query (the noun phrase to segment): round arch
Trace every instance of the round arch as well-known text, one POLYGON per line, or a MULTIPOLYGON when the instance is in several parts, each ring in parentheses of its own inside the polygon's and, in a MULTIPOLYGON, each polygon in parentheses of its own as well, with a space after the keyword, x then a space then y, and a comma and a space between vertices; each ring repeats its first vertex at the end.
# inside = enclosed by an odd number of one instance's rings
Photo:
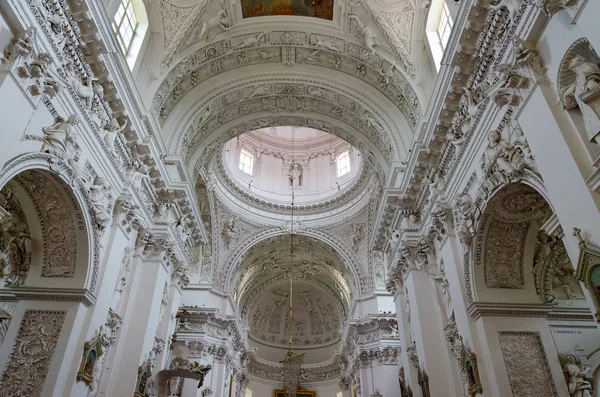
POLYGON ((53 288, 80 290, 86 290, 86 294, 96 295, 99 264, 99 242, 100 232, 93 220, 93 216, 86 189, 82 186, 73 187, 76 177, 75 172, 61 160, 54 156, 44 153, 34 153, 20 156, 7 163, 0 178, 1 189, 9 188, 13 191, 20 205, 25 207, 26 221, 30 229, 32 244, 31 267, 25 280, 24 287, 38 287, 47 288, 50 280, 53 288))
MULTIPOLYGON (((346 268, 348 269, 354 289, 354 293, 358 295, 364 294, 373 288, 373 278, 364 269, 355 253, 344 243, 326 233, 318 230, 306 229, 301 229, 294 232, 294 234, 319 240, 338 254, 346 268)), ((229 254, 225 260, 223 268, 220 273, 214 276, 214 283, 225 292, 232 292, 235 287, 234 282, 236 270, 242 262, 247 252, 254 246, 266 240, 271 238, 285 235, 289 235, 289 231, 281 228, 274 228, 263 231, 252 236, 236 246, 229 254)))
POLYGON ((287 125, 311 127, 338 136, 357 147, 361 146, 374 153, 374 157, 384 170, 390 167, 391 162, 406 159, 413 134, 412 129, 400 111, 385 106, 383 98, 373 97, 334 79, 300 73, 279 72, 275 73, 261 73, 257 71, 246 78, 230 75, 231 80, 218 86, 211 85, 211 91, 207 94, 205 87, 199 87, 187 95, 163 126, 163 132, 170 152, 184 155, 189 164, 199 152, 221 136, 232 137, 254 129, 287 125))
POLYGON ((392 69, 393 76, 386 76, 384 71, 389 69, 391 63, 378 55, 372 55, 368 49, 349 40, 348 36, 339 34, 333 35, 329 31, 327 35, 318 32, 310 33, 296 30, 280 29, 268 32, 257 30, 223 39, 182 52, 178 62, 165 74, 163 79, 154 83, 155 90, 149 94, 153 97, 152 108, 162 121, 172 110, 180 99, 198 83, 227 71, 254 65, 268 66, 278 65, 312 65, 322 67, 340 75, 339 82, 344 81, 351 77, 362 81, 381 93, 402 110, 413 126, 422 112, 423 98, 418 96, 404 70, 396 68, 392 69))
POLYGON ((471 269, 465 268, 465 277, 472 280, 470 301, 531 303, 552 302, 556 297, 560 299, 573 299, 568 296, 562 296, 566 290, 580 292, 580 287, 574 278, 558 293, 553 283, 554 266, 572 266, 561 239, 552 237, 541 240, 540 230, 554 212, 547 197, 546 191, 539 177, 527 170, 522 179, 509 181, 489 188, 485 199, 481 198, 476 202, 476 212, 480 214, 475 226, 476 231, 471 252, 471 269), (539 256, 540 244, 547 245, 548 254, 543 257, 539 256))
MULTIPOLYGON (((519 180, 511 180, 503 181, 496 178, 490 178, 482 182, 477 191, 473 207, 473 211, 475 215, 474 229, 475 233, 473 237, 471 245, 465 255, 465 283, 468 302, 482 301, 481 297, 477 295, 477 287, 482 283, 479 276, 479 270, 483 267, 482 263, 483 259, 481 247, 483 246, 484 235, 482 232, 486 226, 486 219, 485 215, 492 202, 497 195, 509 186, 519 184, 535 191, 549 205, 550 202, 543 182, 539 176, 530 170, 526 169, 519 180)), ((485 289, 485 283, 484 281, 481 289, 485 289)))

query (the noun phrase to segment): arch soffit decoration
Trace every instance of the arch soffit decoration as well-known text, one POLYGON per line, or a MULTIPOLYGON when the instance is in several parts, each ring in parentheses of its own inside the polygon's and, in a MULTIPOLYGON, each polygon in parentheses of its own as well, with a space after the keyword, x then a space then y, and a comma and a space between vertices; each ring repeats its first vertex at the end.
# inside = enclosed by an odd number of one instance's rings
POLYGON ((478 302, 477 291, 477 281, 476 272, 481 271, 485 271, 482 265, 480 270, 477 265, 478 257, 482 264, 484 260, 482 250, 478 252, 478 246, 484 246, 488 227, 486 224, 486 215, 493 211, 493 207, 498 198, 509 189, 519 185, 537 194, 540 198, 548 207, 550 211, 554 212, 545 187, 540 177, 533 172, 526 170, 522 178, 518 180, 513 180, 499 184, 489 191, 486 197, 479 196, 474 204, 476 216, 474 227, 475 233, 472 239, 474 243, 470 249, 470 259, 466 262, 469 268, 465 268, 465 284, 467 287, 467 297, 469 302, 478 302))
POLYGON ((400 112, 394 114, 382 107, 381 103, 359 91, 335 80, 301 73, 278 72, 274 73, 255 73, 247 77, 232 76, 232 80, 219 86, 208 94, 201 92, 202 88, 189 94, 186 100, 190 106, 178 108, 163 127, 163 131, 174 132, 167 138, 171 153, 183 154, 188 163, 201 150, 220 138, 220 145, 228 138, 260 128, 288 125, 303 126, 318 129, 339 137, 365 152, 372 151, 383 169, 387 169, 392 162, 406 158, 413 132, 400 112), (319 96, 309 94, 313 89, 319 92, 319 96), (199 102, 193 98, 203 98, 199 102))
MULTIPOLYGON (((350 276, 350 288, 354 287, 353 293, 357 295, 365 294, 374 288, 372 276, 368 274, 362 265, 359 259, 350 247, 327 233, 318 230, 306 229, 301 229, 294 232, 294 234, 315 239, 329 247, 337 253, 350 276)), ((284 235, 289 235, 289 231, 279 228, 265 230, 250 237, 239 244, 231 251, 223 263, 224 265, 219 268, 220 272, 215 275, 214 281, 217 286, 228 293, 233 293, 237 283, 236 274, 246 255, 252 247, 271 238, 284 235)))
MULTIPOLYGON (((6 164, 0 177, 0 189, 6 187, 10 181, 14 181, 25 172, 39 172, 42 178, 49 178, 45 181, 64 187, 61 192, 69 198, 66 210, 75 211, 75 216, 79 221, 73 225, 73 234, 80 236, 84 231, 86 247, 77 246, 75 250, 86 252, 85 264, 86 268, 84 275, 77 275, 77 280, 83 280, 83 286, 92 297, 96 295, 99 266, 99 252, 101 232, 93 220, 94 215, 91 206, 87 191, 80 183, 78 187, 72 187, 72 183, 77 177, 74 171, 61 160, 54 156, 44 153, 33 153, 19 156, 6 164)), ((78 256, 75 265, 75 273, 81 265, 78 256)), ((44 242, 44 255, 46 255, 46 247, 44 242)), ((76 236, 75 241, 82 242, 76 236)), ((33 204, 37 205, 32 197, 33 204)))
POLYGON ((329 32, 319 32, 309 33, 304 31, 280 29, 266 32, 259 26, 254 27, 254 31, 191 48, 181 53, 179 60, 164 76, 163 80, 155 83, 156 90, 153 94, 152 109, 162 123, 183 96, 198 84, 226 71, 254 65, 282 64, 287 66, 299 64, 319 66, 329 69, 340 76, 339 81, 346 81, 349 76, 362 81, 378 91, 403 112, 413 128, 422 112, 422 104, 425 98, 419 98, 408 77, 403 70, 396 68, 391 69, 392 77, 385 77, 384 71, 390 70, 391 63, 362 46, 348 40, 349 35, 329 32))

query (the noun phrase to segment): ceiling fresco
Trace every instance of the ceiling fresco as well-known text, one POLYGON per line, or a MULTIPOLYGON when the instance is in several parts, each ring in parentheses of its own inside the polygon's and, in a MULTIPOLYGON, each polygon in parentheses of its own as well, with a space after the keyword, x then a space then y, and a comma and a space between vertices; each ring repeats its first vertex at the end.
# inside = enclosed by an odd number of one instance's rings
POLYGON ((314 17, 329 20, 333 19, 334 0, 261 0, 241 0, 242 12, 243 18, 257 17, 262 16, 303 16, 314 17))

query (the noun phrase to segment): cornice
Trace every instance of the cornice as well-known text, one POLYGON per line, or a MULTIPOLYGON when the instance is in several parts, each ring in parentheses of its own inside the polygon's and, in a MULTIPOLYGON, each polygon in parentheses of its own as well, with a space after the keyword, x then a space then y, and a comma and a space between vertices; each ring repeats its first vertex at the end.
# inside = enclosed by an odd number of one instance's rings
POLYGON ((26 300, 45 301, 70 302, 79 302, 89 307, 96 303, 96 298, 89 290, 85 289, 57 288, 18 287, 16 288, 0 290, 0 301, 26 300))

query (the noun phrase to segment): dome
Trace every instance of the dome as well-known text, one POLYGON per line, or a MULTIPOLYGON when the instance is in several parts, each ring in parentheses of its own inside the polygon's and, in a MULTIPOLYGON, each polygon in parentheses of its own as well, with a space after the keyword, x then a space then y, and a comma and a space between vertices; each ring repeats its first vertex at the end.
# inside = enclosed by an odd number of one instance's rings
POLYGON ((248 195, 277 207, 290 205, 293 189, 296 205, 308 207, 325 203, 345 194, 356 184, 363 172, 361 154, 356 148, 340 138, 312 128, 288 126, 281 126, 253 130, 230 140, 224 145, 222 153, 222 163, 229 180, 248 195))

